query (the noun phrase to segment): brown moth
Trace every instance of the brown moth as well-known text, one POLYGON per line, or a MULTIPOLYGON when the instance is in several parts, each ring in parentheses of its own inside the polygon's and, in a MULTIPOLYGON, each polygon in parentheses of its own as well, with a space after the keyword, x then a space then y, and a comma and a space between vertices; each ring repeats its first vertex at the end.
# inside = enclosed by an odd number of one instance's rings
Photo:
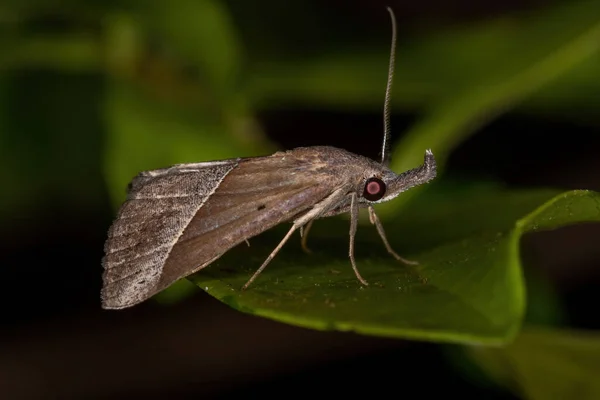
POLYGON ((102 308, 119 309, 129 307, 144 301, 177 281, 209 265, 233 247, 283 222, 293 222, 290 230, 243 287, 247 288, 275 256, 296 230, 300 230, 304 250, 308 230, 315 219, 351 212, 349 258, 357 279, 364 285, 368 285, 358 271, 354 257, 354 240, 357 227, 359 208, 368 208, 370 220, 375 226, 388 252, 402 262, 413 263, 398 256, 391 247, 372 205, 393 199, 408 189, 428 182, 436 177, 436 164, 432 151, 426 150, 423 165, 398 175, 389 169, 390 100, 395 56, 396 24, 393 12, 388 7, 392 20, 392 42, 384 109, 384 135, 381 163, 334 147, 314 147, 298 148, 269 156, 177 165, 167 168, 142 172, 130 182, 128 195, 108 233, 103 261, 102 308))

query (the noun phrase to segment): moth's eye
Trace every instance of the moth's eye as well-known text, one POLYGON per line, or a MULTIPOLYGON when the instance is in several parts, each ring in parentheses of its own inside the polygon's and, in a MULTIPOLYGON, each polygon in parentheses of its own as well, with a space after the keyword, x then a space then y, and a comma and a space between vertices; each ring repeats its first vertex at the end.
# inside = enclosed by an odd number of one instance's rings
POLYGON ((376 201, 381 199, 385 195, 386 189, 386 185, 381 179, 374 177, 367 179, 364 189, 363 197, 370 201, 376 201))

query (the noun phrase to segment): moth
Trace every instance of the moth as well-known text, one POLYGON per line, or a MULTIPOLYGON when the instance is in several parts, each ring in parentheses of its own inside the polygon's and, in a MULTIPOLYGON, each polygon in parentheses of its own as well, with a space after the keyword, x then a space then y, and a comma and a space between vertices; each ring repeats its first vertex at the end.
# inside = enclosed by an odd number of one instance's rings
POLYGON ((408 189, 431 181, 436 175, 436 162, 430 149, 425 151, 424 164, 398 175, 389 169, 390 101, 395 56, 396 22, 392 10, 388 8, 392 22, 392 41, 384 106, 384 135, 380 162, 334 147, 322 146, 297 148, 267 156, 175 165, 167 168, 141 172, 130 183, 127 196, 108 232, 103 263, 102 307, 106 309, 121 309, 136 305, 168 287, 174 282, 208 266, 233 247, 281 223, 292 222, 289 231, 242 288, 247 289, 296 231, 300 231, 302 246, 306 250, 306 238, 311 224, 316 219, 350 212, 349 259, 357 279, 364 285, 369 285, 359 272, 354 257, 354 243, 360 208, 367 208, 371 222, 376 228, 388 252, 402 263, 414 263, 399 256, 391 247, 373 205, 391 200, 408 189))

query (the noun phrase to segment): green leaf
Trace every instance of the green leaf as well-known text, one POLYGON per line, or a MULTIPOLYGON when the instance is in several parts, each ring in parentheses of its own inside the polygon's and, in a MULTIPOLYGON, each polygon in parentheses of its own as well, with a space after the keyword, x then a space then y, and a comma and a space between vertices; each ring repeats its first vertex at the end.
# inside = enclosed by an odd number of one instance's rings
POLYGON ((600 383, 597 378, 600 374, 600 337, 599 333, 571 330, 560 330, 537 327, 526 327, 510 345, 501 348, 473 347, 469 349, 469 354, 498 382, 511 388, 526 399, 533 400, 572 399, 590 400, 600 398, 600 383))
MULTIPOLYGON (((331 232, 312 240, 315 254, 302 256, 297 245, 289 244, 265 270, 247 291, 241 293, 240 288, 261 263, 285 229, 266 234, 271 244, 266 246, 267 240, 253 240, 251 248, 242 244, 190 279, 214 297, 241 311, 300 326, 323 330, 350 330, 365 334, 436 341, 497 344, 511 340, 518 331, 524 313, 525 299, 519 255, 519 238, 526 232, 554 228, 579 222, 600 220, 600 194, 587 191, 568 192, 548 199, 548 191, 536 195, 525 193, 522 199, 512 195, 518 210, 529 208, 529 213, 515 221, 511 212, 512 204, 497 204, 497 208, 485 210, 490 214, 497 212, 505 215, 506 219, 489 227, 477 226, 479 232, 459 240, 452 240, 411 256, 421 263, 416 267, 402 266, 386 255, 374 232, 367 241, 359 232, 356 246, 357 264, 370 285, 366 289, 357 282, 346 256, 347 238, 331 232), (545 197, 547 201, 538 207, 540 199, 545 197), (495 229, 501 226, 510 226, 505 230, 495 229)), ((490 199, 503 193, 489 192, 487 201, 479 204, 471 203, 472 210, 478 210, 478 205, 491 204, 490 199)), ((407 228, 415 232, 424 232, 418 223, 407 228)), ((439 223, 445 227, 444 217, 440 217, 439 223)), ((446 216, 453 216, 452 210, 446 210, 446 216)), ((468 219, 463 224, 472 224, 468 219)))
POLYGON ((150 33, 161 40, 161 44, 177 58, 182 59, 194 66, 199 68, 205 86, 209 88, 211 92, 221 100, 236 96, 235 92, 240 66, 240 51, 237 36, 226 8, 222 1, 212 0, 178 0, 176 4, 165 2, 151 2, 133 0, 129 2, 136 6, 136 14, 150 33))

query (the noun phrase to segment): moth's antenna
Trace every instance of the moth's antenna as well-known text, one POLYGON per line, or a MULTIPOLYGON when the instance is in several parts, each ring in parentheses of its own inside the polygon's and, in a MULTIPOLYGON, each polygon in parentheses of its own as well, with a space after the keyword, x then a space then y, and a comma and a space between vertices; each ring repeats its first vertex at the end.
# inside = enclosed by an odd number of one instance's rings
POLYGON ((385 95, 384 106, 384 135, 382 149, 382 164, 387 166, 390 162, 390 104, 395 62, 396 32, 396 19, 393 11, 389 6, 387 9, 390 14, 392 25, 392 36, 390 56, 389 62, 388 77, 385 95))

